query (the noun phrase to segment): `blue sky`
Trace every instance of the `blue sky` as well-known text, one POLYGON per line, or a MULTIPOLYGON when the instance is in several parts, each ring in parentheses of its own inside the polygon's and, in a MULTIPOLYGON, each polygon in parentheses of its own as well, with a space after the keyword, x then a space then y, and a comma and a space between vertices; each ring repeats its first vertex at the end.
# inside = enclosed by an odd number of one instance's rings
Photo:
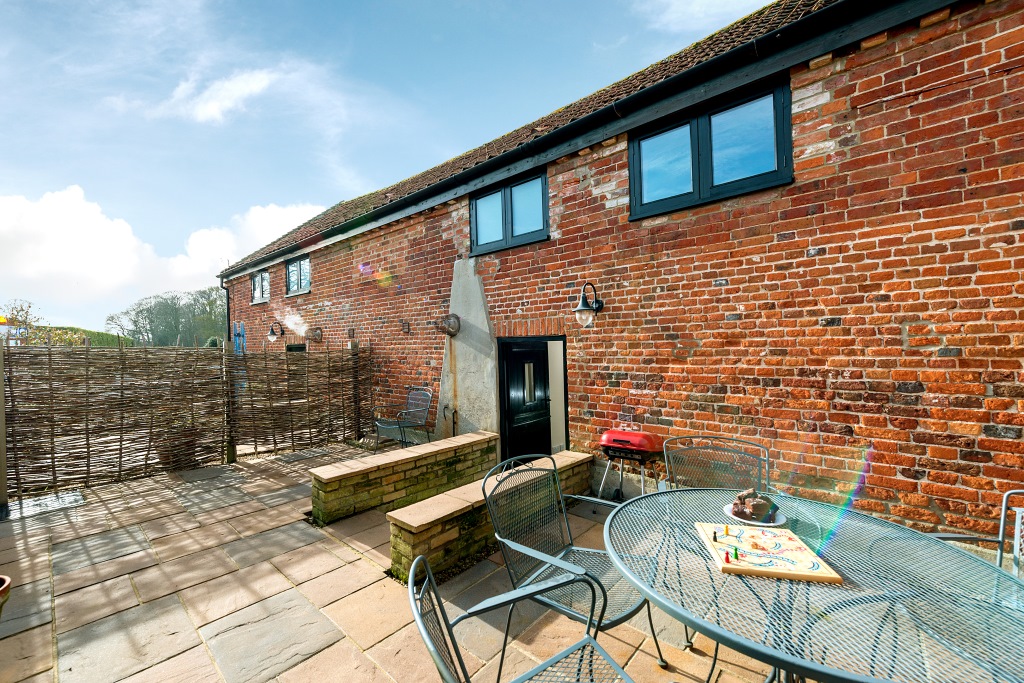
POLYGON ((0 304, 15 297, 30 300, 49 322, 102 329, 105 317, 150 294, 217 284, 217 271, 333 204, 408 177, 556 109, 663 58, 764 4, 765 0, 627 0, 479 2, 294 2, 173 0, 166 2, 0 0, 0 304))

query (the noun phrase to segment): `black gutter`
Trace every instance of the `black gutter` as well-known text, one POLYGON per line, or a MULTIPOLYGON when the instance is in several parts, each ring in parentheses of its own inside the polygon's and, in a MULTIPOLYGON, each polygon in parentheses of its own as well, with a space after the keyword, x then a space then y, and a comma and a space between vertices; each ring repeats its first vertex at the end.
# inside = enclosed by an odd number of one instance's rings
MULTIPOLYGON (((835 3, 696 65, 640 90, 515 148, 367 213, 317 233, 315 239, 319 241, 356 229, 370 222, 401 210, 541 151, 580 136, 588 131, 622 118, 662 99, 667 95, 707 80, 711 77, 749 65, 790 47, 820 36, 834 36, 837 42, 833 50, 860 39, 850 36, 854 24, 865 20, 865 15, 877 15, 887 29, 954 4, 957 0, 905 0, 898 2, 883 0, 840 0, 835 3)), ((222 278, 296 251, 303 247, 303 240, 274 251, 250 263, 223 271, 222 278)))

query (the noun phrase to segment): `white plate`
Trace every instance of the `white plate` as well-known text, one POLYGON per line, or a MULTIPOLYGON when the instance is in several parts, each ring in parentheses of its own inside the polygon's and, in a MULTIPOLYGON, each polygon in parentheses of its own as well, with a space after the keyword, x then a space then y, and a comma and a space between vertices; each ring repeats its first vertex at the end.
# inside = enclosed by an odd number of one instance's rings
POLYGON ((735 520, 744 525, 748 525, 764 527, 777 527, 785 524, 788 520, 784 514, 780 510, 776 510, 775 518, 775 522, 760 522, 746 519, 736 516, 731 513, 732 503, 729 503, 723 508, 723 512, 726 516, 735 520))

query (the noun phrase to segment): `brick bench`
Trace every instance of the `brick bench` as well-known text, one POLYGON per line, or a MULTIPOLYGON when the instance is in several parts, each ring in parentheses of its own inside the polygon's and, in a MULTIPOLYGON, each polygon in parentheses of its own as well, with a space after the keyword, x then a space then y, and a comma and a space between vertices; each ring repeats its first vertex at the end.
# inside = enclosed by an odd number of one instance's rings
POLYGON ((371 509, 388 511, 415 503, 481 478, 497 461, 497 434, 479 431, 428 443, 310 469, 312 481, 312 508, 314 521, 325 524, 371 509))
MULTIPOLYGON (((405 582, 413 559, 419 555, 426 555, 433 570, 439 572, 479 553, 494 541, 493 529, 486 508, 480 480, 450 490, 414 504, 389 512, 386 517, 390 521, 392 574, 397 578, 405 582)), ((594 455, 567 451, 554 455, 564 493, 583 494, 590 490, 590 470, 594 455)))

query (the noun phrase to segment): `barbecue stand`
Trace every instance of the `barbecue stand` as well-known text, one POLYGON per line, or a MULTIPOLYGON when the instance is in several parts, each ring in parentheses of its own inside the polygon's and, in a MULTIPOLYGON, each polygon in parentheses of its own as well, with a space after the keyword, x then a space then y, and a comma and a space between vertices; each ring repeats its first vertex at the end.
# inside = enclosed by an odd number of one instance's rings
MULTIPOLYGON (((643 432, 634 432, 619 430, 608 430, 601 435, 600 442, 600 447, 607 459, 607 463, 598 494, 598 498, 602 498, 612 459, 618 459, 620 463, 618 488, 612 492, 612 501, 624 501, 622 490, 624 461, 629 461, 637 464, 641 472, 641 495, 645 494, 645 478, 647 463, 661 458, 661 443, 659 437, 643 432)), ((652 466, 652 476, 654 471, 652 466)))

